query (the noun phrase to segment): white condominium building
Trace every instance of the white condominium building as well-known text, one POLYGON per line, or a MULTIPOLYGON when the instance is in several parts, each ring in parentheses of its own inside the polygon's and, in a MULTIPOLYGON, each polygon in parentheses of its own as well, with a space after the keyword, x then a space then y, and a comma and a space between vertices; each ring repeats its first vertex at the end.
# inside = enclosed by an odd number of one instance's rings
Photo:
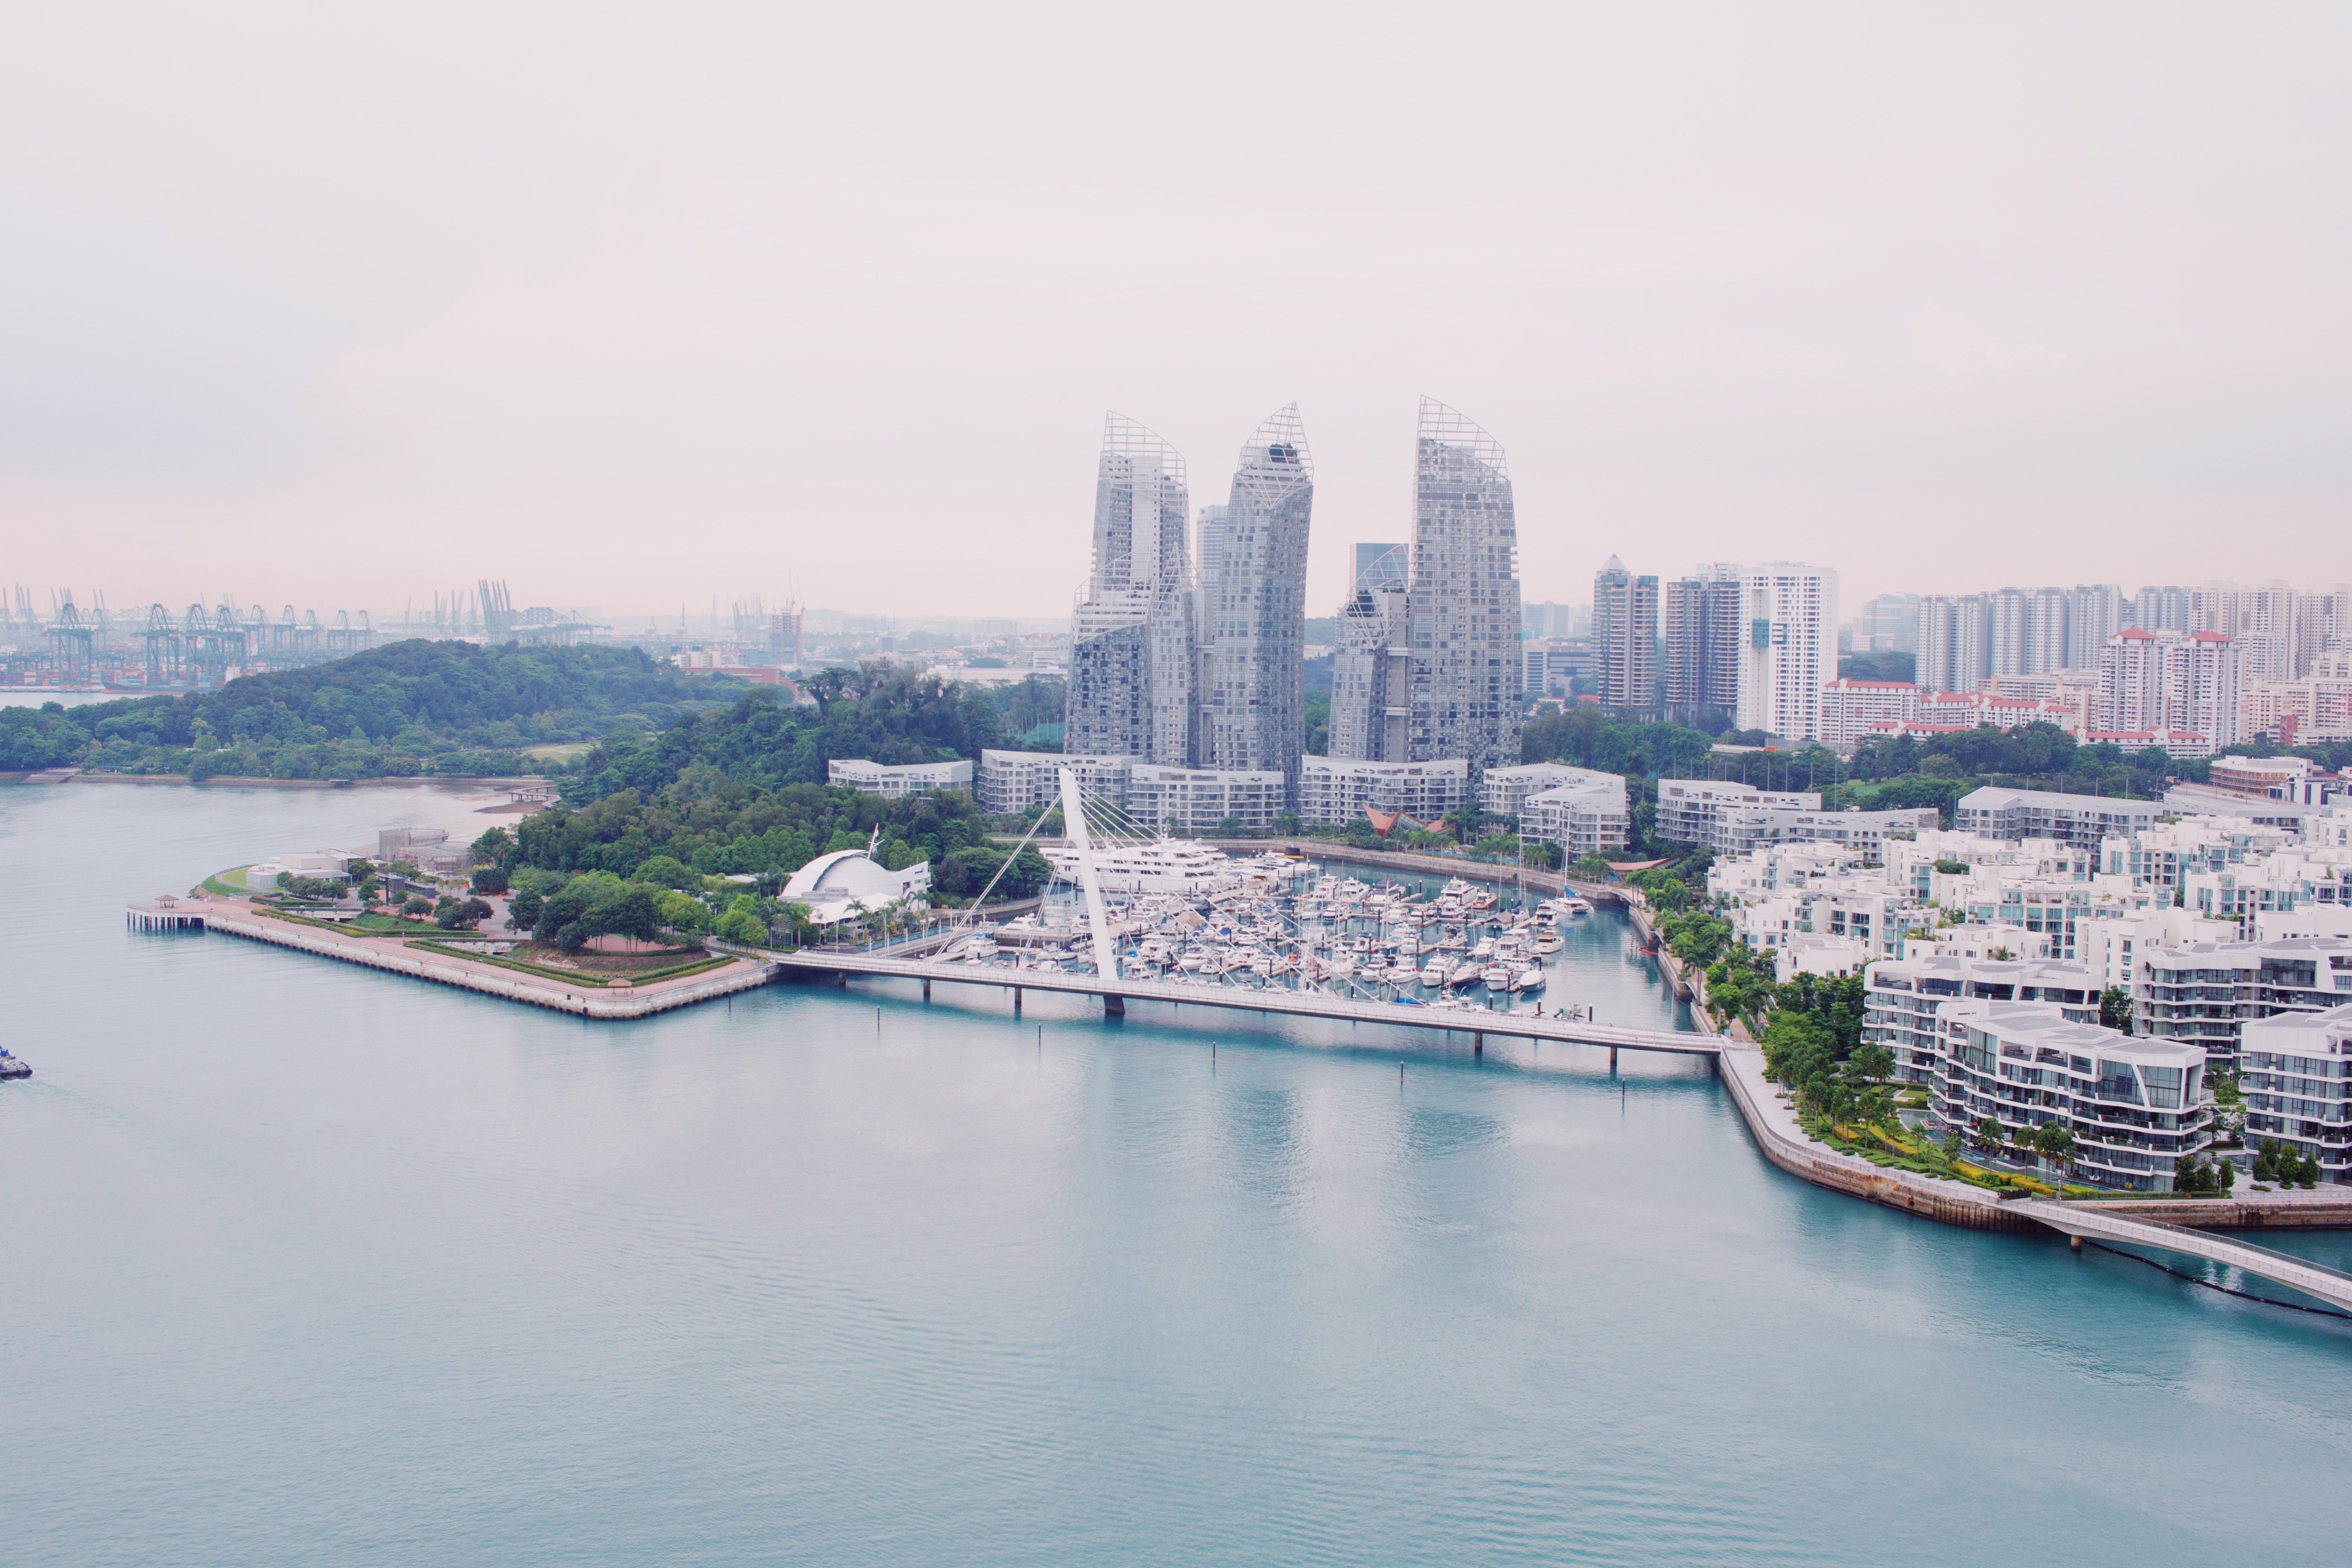
POLYGON ((2158 803, 2102 796, 1988 786, 1970 793, 1957 804, 1954 827, 1997 839, 2055 838, 2064 842, 2094 847, 2108 837, 2133 834, 2153 826, 2164 807, 2158 803))
POLYGON ((1481 795, 1481 806, 1490 816, 1517 818, 1526 799, 1545 790, 1599 778, 1615 779, 1622 785, 1619 776, 1559 763, 1539 763, 1488 769, 1485 774, 1481 795))
POLYGON ((1362 818, 1368 807, 1384 813, 1399 813, 1428 825, 1464 805, 1468 796, 1469 763, 1465 758, 1426 762, 1383 762, 1307 756, 1303 759, 1299 815, 1304 821, 1343 825, 1362 818))
POLYGON ((1072 768, 1083 797, 1125 805, 1129 769, 1137 759, 1128 755, 1056 753, 989 749, 981 752, 977 799, 982 810, 997 816, 1042 812, 1057 798, 1059 769, 1072 768))
POLYGON ((1738 726, 1792 740, 1821 740, 1821 695, 1823 685, 1837 679, 1838 575, 1832 570, 1792 563, 1769 563, 1748 570, 1743 578, 1744 616, 1748 632, 1742 644, 1738 682, 1738 726))
POLYGON ((1623 849, 1631 826, 1625 779, 1619 775, 1587 770, 1571 770, 1581 776, 1522 795, 1517 814, 1520 838, 1559 845, 1569 865, 1588 855, 1623 849))
POLYGON ((1231 825, 1249 833, 1271 831, 1276 816, 1285 811, 1287 791, 1286 775, 1278 770, 1213 770, 1170 767, 1139 763, 1130 766, 1124 810, 1129 820, 1139 831, 1183 836, 1212 835, 1231 825))
POLYGON ((2297 937, 2254 942, 2194 943, 2141 953, 2133 986, 2135 1034, 2202 1047, 2217 1063, 2231 1063, 2238 1057, 2243 1027, 2249 1021, 2284 1012, 2318 1012, 2352 1002, 2352 939, 2297 937))
POLYGON ((2055 1123, 2074 1140, 2073 1173, 2097 1185, 2140 1191, 2170 1191, 2177 1160, 2206 1154, 2211 1146, 2213 1111, 2203 1103, 2206 1053, 2193 1045, 2137 1038, 2067 1016, 2057 1003, 1966 999, 1945 1002, 1937 1011, 1936 1077, 1930 1085, 1930 1107, 1948 1127, 1974 1128, 1990 1117, 2007 1135, 2055 1123))
POLYGON ((1986 960, 1957 956, 1929 956, 1874 963, 1866 970, 1862 1041, 1884 1046, 1895 1057, 1895 1076, 1905 1082, 1926 1085, 1937 1082, 1939 1051, 1936 1012, 1947 1003, 1965 999, 2047 1003, 2059 1008, 2062 1016, 2074 1022, 2097 1024, 2100 994, 2095 976, 2081 966, 2051 961, 1986 960))
POLYGON ((1658 782, 1655 837, 1670 842, 1703 845, 1717 848, 1717 823, 1726 812, 1739 808, 1763 807, 1818 813, 1822 804, 1817 792, 1766 792, 1744 784, 1719 781, 1664 779, 1658 782))
POLYGON ((2250 1147, 2272 1138, 2320 1163, 2324 1179, 2332 1184, 2352 1183, 2352 1003, 2321 1012, 2283 1014, 2248 1023, 2243 1032, 2240 1087, 2247 1109, 2243 1138, 2250 1147))
POLYGON ((881 764, 864 759, 833 759, 828 762, 828 784, 893 798, 941 790, 971 790, 974 775, 973 763, 968 760, 917 764, 881 764))

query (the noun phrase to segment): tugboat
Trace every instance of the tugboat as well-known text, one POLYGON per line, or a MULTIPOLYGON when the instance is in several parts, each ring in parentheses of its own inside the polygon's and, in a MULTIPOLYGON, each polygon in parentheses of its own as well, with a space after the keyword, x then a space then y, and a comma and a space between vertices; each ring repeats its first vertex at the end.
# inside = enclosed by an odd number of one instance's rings
POLYGON ((0 1080, 28 1079, 32 1076, 32 1069, 23 1059, 15 1056, 5 1047, 0 1047, 0 1080))

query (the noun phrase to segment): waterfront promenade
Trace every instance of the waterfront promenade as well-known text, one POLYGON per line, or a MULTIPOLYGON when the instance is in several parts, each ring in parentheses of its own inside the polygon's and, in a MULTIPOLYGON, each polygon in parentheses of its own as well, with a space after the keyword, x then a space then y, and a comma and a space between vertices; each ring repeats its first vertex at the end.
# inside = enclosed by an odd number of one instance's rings
MULTIPOLYGON (((133 930, 150 931, 217 931, 310 954, 601 1021, 626 1021, 715 999, 765 984, 774 973, 772 965, 745 955, 693 975, 624 985, 597 984, 589 975, 571 984, 478 960, 413 947, 415 934, 373 936, 327 926, 295 922, 257 911, 241 900, 194 897, 131 904, 126 910, 126 923, 133 930)), ((447 933, 449 941, 471 940, 466 933, 447 933)))

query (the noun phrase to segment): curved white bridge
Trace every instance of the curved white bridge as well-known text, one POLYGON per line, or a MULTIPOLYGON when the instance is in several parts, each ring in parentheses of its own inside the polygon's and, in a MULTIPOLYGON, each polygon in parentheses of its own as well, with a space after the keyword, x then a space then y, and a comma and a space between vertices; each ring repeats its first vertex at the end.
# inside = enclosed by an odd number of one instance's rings
POLYGON ((2034 1199, 2013 1202, 2008 1207, 2070 1236, 2168 1251, 2207 1259, 2291 1289, 2352 1313, 2352 1274, 2230 1237, 2075 1204, 2034 1199))
POLYGON ((1129 979, 1105 981, 1097 976, 1045 969, 1028 970, 884 954, 807 952, 761 953, 781 968, 822 973, 866 974, 995 987, 1104 996, 1107 1005, 1130 999, 1466 1033, 1478 1037, 1524 1038, 1715 1058, 1727 1043, 1716 1035, 1640 1028, 1517 1013, 1362 1001, 1312 991, 1129 979))

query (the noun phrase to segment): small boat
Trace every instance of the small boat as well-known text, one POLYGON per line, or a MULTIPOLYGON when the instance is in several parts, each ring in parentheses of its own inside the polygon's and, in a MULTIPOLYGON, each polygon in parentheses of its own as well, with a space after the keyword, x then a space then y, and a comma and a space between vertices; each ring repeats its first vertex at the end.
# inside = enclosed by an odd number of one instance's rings
POLYGON ((1548 931, 1537 938, 1531 950, 1538 956, 1559 952, 1564 947, 1564 940, 1554 931, 1548 931))
POLYGON ((1446 984, 1448 975, 1448 965, 1445 960, 1441 956, 1433 959, 1421 969, 1419 977, 1422 984, 1432 988, 1442 987, 1446 984))
POLYGON ((0 1047, 0 1080, 6 1080, 28 1079, 33 1076, 31 1067, 5 1047, 0 1047))
POLYGON ((1547 983, 1546 973, 1540 964, 1529 964, 1514 971, 1508 987, 1512 992, 1530 992, 1543 989, 1547 983))
POLYGON ((1491 990, 1503 990, 1508 988, 1512 978, 1512 971, 1502 963, 1494 963, 1486 965, 1479 971, 1479 979, 1491 990))
POLYGON ((1483 972, 1483 965, 1474 961, 1465 960, 1455 967, 1447 977, 1446 984, 1449 988, 1457 988, 1477 982, 1483 972))

